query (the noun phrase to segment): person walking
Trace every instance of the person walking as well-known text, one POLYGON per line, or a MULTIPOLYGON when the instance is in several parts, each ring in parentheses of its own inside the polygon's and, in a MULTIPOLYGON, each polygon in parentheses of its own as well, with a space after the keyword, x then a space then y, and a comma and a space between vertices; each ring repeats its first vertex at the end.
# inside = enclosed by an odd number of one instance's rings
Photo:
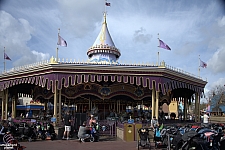
POLYGON ((63 138, 61 139, 65 139, 69 140, 69 137, 71 129, 72 116, 70 115, 69 111, 67 111, 63 119, 65 127, 64 134, 63 133, 63 138))

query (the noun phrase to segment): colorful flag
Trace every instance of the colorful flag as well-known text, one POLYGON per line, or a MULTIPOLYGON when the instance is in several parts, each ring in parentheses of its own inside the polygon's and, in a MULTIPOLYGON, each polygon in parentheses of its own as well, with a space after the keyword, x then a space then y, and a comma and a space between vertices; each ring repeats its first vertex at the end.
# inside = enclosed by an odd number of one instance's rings
POLYGON ((207 63, 203 62, 200 58, 200 67, 205 68, 207 67, 207 63))
POLYGON ((159 46, 157 47, 163 48, 169 50, 171 50, 171 48, 165 43, 161 40, 159 38, 159 46))
POLYGON ((106 2, 106 4, 105 2, 106 6, 110 6, 110 3, 106 2))
POLYGON ((11 60, 7 54, 5 52, 4 55, 4 59, 11 60))
POLYGON ((57 45, 58 45, 62 46, 67 47, 67 43, 59 34, 58 36, 58 41, 57 45))

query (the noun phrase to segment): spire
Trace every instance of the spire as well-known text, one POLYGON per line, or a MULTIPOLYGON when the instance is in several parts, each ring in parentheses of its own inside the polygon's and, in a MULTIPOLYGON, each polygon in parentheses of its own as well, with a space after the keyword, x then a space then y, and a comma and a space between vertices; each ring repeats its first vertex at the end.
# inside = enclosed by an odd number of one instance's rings
POLYGON ((98 36, 93 45, 93 46, 98 45, 106 45, 115 47, 114 43, 108 30, 106 19, 106 14, 104 11, 104 19, 103 21, 101 30, 98 36))
POLYGON ((88 56, 91 62, 99 62, 103 61, 112 62, 116 62, 117 60, 120 56, 121 55, 119 49, 116 48, 114 43, 112 39, 107 26, 106 17, 106 12, 104 12, 103 19, 102 27, 100 32, 93 45, 89 49, 87 53, 88 56))

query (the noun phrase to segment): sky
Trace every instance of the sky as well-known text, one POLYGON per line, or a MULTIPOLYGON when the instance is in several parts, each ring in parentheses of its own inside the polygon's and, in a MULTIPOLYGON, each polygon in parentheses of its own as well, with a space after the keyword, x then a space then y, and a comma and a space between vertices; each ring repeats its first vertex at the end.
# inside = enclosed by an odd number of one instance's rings
MULTIPOLYGON (((106 7, 107 15, 107 25, 115 46, 120 50, 121 56, 118 61, 121 63, 143 64, 141 63, 157 64, 158 60, 163 61, 168 65, 202 77, 202 79, 208 82, 205 88, 205 94, 217 85, 225 85, 225 0, 203 0, 184 0, 107 0, 112 6, 106 7), (171 51, 164 49, 158 47, 159 43, 158 38, 165 42, 171 49, 171 51), (199 58, 207 64, 207 68, 201 68, 199 73, 199 58)), ((22 0, 0 0, 0 51, 4 56, 4 47, 6 53, 12 61, 6 60, 6 70, 16 67, 31 64, 45 60, 49 60, 52 56, 56 58, 56 52, 59 28, 60 29, 60 35, 67 41, 68 47, 59 47, 58 55, 59 59, 70 59, 78 61, 88 61, 87 51, 94 43, 100 31, 103 19, 103 13, 105 10, 105 0, 22 0)), ((4 57, 0 57, 0 71, 4 71, 4 57)))

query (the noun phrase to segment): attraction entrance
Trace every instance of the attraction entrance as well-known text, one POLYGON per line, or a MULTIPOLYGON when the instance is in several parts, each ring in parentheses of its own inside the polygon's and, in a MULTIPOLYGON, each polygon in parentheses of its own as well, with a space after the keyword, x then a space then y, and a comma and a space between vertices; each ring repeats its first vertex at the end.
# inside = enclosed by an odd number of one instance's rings
MULTIPOLYGON (((88 110, 89 111, 96 106, 106 115, 103 118, 107 117, 106 112, 112 109, 120 112, 126 109, 126 106, 133 106, 145 104, 146 107, 151 107, 152 112, 152 116, 158 116, 158 110, 161 102, 165 101, 169 104, 172 99, 182 100, 187 109, 188 102, 194 99, 197 107, 206 82, 200 79, 169 68, 162 62, 160 66, 142 65, 118 65, 75 63, 56 63, 53 58, 47 63, 35 67, 40 69, 25 70, 16 74, 8 73, 1 76, 0 84, 2 99, 2 118, 7 118, 8 107, 4 107, 10 100, 12 105, 12 116, 16 116, 15 106, 18 99, 19 93, 27 94, 35 100, 39 100, 47 106, 47 102, 51 102, 54 116, 59 121, 63 112, 64 106, 73 107, 75 113, 76 112, 83 113, 88 110)), ((196 114, 198 114, 198 110, 196 110, 196 114)))

